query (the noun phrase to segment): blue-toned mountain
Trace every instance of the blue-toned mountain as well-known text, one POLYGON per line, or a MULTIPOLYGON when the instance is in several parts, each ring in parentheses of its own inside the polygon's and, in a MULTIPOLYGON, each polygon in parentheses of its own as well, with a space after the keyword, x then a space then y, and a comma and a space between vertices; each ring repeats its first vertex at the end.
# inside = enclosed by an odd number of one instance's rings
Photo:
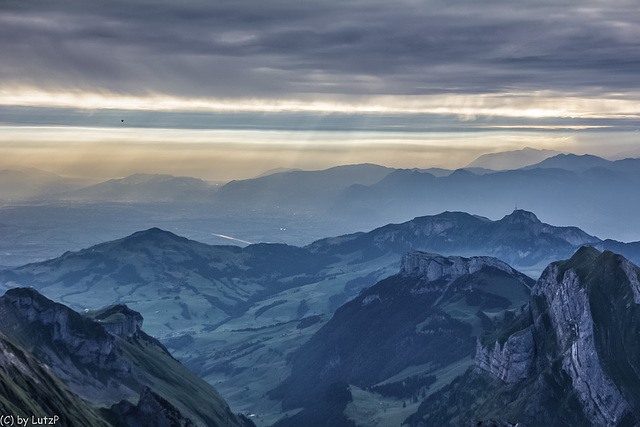
MULTIPOLYGON (((296 420, 307 425, 323 425, 321 419, 313 419, 304 414, 314 413, 319 402, 323 402, 323 396, 336 384, 349 384, 401 399, 415 399, 456 365, 466 367, 474 354, 477 336, 483 331, 492 330, 497 322, 515 315, 528 299, 530 286, 535 282, 498 259, 489 257, 448 257, 420 252, 411 252, 403 257, 399 273, 379 282, 337 310, 333 318, 292 356, 292 374, 271 395, 283 399, 283 409, 308 408, 296 420)), ((292 420, 283 420, 279 425, 296 425, 295 416, 292 420)))
POLYGON ((637 424, 640 417, 640 379, 639 371, 640 349, 637 339, 640 329, 640 268, 621 256, 608 251, 600 252, 593 248, 583 247, 570 259, 550 264, 533 288, 530 303, 520 316, 479 340, 475 358, 475 367, 426 400, 415 415, 409 419, 411 426, 438 425, 462 425, 472 420, 499 419, 528 426, 605 425, 629 426, 637 424))
POLYGON ((600 239, 590 235, 575 227, 558 227, 543 223, 533 213, 522 210, 516 210, 497 221, 492 221, 486 218, 461 212, 446 212, 438 215, 419 217, 401 224, 391 224, 366 233, 321 240, 308 247, 318 253, 328 253, 337 254, 361 251, 363 258, 373 258, 389 252, 400 254, 413 250, 418 250, 449 255, 461 255, 465 256, 484 255, 493 256, 535 276, 551 261, 569 256, 582 245, 601 243, 600 239))
POLYGON ((221 187, 215 198, 221 209, 249 209, 261 211, 288 211, 295 212, 312 211, 317 213, 324 212, 328 206, 332 204, 338 194, 350 185, 373 185, 395 170, 390 168, 372 164, 360 164, 333 167, 325 170, 313 171, 301 171, 297 170, 272 174, 254 179, 232 181, 221 187))
POLYGON ((197 203, 210 202, 217 189, 216 186, 202 180, 190 177, 179 177, 163 174, 136 174, 124 178, 108 180, 104 182, 61 194, 55 194, 56 199, 61 200, 91 202, 152 203, 182 202, 197 203))
POLYGON ((525 207, 552 223, 577 225, 592 234, 630 241, 640 239, 638 218, 632 214, 640 209, 640 200, 635 191, 640 184, 640 159, 610 161, 594 156, 560 155, 522 169, 501 171, 485 174, 476 174, 468 170, 459 170, 447 176, 438 177, 418 171, 401 170, 392 173, 376 184, 351 186, 338 196, 329 212, 339 218, 351 218, 357 212, 362 212, 369 219, 386 222, 400 222, 417 215, 432 214, 445 210, 473 212, 491 218, 498 218, 501 214, 515 205, 525 207))

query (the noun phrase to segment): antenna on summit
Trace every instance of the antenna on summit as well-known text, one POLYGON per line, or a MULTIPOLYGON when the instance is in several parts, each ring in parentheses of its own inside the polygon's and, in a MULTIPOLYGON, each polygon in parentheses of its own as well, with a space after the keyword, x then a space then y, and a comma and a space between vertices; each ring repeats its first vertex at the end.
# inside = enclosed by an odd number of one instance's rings
POLYGON ((517 211, 518 210, 517 205, 517 203, 515 203, 515 206, 514 211, 517 211))

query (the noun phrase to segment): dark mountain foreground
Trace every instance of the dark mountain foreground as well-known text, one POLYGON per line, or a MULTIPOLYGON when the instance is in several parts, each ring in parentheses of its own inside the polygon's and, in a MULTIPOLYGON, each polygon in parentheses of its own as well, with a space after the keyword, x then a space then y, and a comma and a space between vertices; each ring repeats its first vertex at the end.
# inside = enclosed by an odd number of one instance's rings
POLYGON ((211 386, 193 374, 172 357, 162 345, 141 330, 142 316, 124 306, 112 306, 96 312, 88 312, 82 315, 60 304, 54 303, 30 288, 17 288, 8 291, 0 299, 0 390, 0 408, 3 414, 18 416, 59 422, 63 425, 120 426, 246 426, 252 423, 233 414, 226 403, 211 386))
POLYGON ((634 426, 640 421, 640 296, 640 269, 622 256, 608 251, 602 252, 590 247, 579 249, 571 259, 550 264, 532 289, 531 301, 521 314, 492 333, 483 335, 477 345, 474 368, 422 402, 417 413, 406 420, 412 426, 451 426, 468 425, 475 420, 500 420, 505 423, 533 426, 634 426))

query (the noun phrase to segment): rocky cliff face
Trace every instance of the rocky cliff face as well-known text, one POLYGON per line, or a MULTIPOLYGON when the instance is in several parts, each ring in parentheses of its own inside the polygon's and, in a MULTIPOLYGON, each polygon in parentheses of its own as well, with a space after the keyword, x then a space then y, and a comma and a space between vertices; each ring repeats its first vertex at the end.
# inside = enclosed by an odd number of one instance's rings
MULTIPOLYGON (((0 367, 0 386, 7 368, 33 376, 34 369, 25 362, 26 358, 17 358, 2 339, 18 343, 37 361, 37 367, 71 390, 67 392, 79 401, 88 401, 98 405, 111 404, 124 400, 137 399, 141 392, 149 387, 162 390, 163 398, 150 391, 143 393, 135 412, 141 425, 197 425, 236 426, 247 424, 234 415, 216 390, 176 361, 159 342, 141 331, 142 315, 122 305, 80 315, 67 307, 49 300, 31 288, 17 288, 8 291, 0 300, 0 367), (174 423, 174 414, 182 414, 176 419, 182 421, 174 423)), ((52 382, 47 378, 47 384, 30 387, 26 393, 0 396, 0 408, 14 408, 4 404, 25 394, 36 395, 52 382)), ((93 422, 71 423, 65 425, 101 425, 93 422)), ((53 409, 42 413, 58 413, 53 409)))
POLYGON ((559 356, 562 362, 562 368, 571 377, 572 383, 584 407, 585 414, 597 425, 615 425, 630 412, 630 407, 615 384, 605 373, 602 367, 603 363, 596 349, 594 338, 594 321, 590 307, 588 291, 576 270, 571 268, 562 272, 559 265, 552 264, 546 269, 533 290, 533 294, 543 296, 556 336, 559 356))
POLYGON ((611 337, 634 335, 639 327, 635 324, 632 331, 625 331, 628 327, 621 324, 614 318, 600 315, 615 304, 623 304, 628 315, 633 319, 638 309, 638 273, 640 269, 621 256, 584 247, 569 260, 549 265, 533 288, 529 312, 531 324, 510 334, 503 344, 498 341, 478 344, 475 362, 476 370, 488 372, 492 376, 516 387, 530 387, 532 383, 545 383, 544 376, 556 367, 561 377, 566 376, 567 380, 556 379, 557 383, 566 388, 565 393, 575 395, 580 404, 584 418, 594 425, 625 425, 637 419, 638 408, 633 399, 636 388, 640 383, 638 376, 620 375, 620 366, 637 366, 629 371, 637 373, 638 361, 632 360, 634 347, 618 348, 610 343, 611 337), (617 354, 621 350, 631 354, 617 354))
POLYGON ((130 338, 140 333, 143 322, 143 318, 141 314, 135 311, 130 309, 126 305, 119 304, 107 308, 94 313, 88 311, 87 315, 100 323, 104 327, 106 331, 113 335, 130 338))
MULTIPOLYGON (((102 328, 98 325, 85 322, 80 315, 62 305, 53 303, 32 289, 21 288, 9 290, 0 300, 0 318, 11 334, 26 346, 30 350, 41 351, 53 365, 57 365, 55 351, 48 351, 44 344, 54 343, 58 346, 62 346, 68 351, 73 354, 76 362, 82 364, 91 364, 100 368, 113 368, 112 363, 115 357, 114 351, 115 343, 113 338, 102 328)), ((58 360, 61 365, 67 365, 72 361, 58 360)))
POLYGON ((402 258, 401 263, 400 274, 404 276, 421 276, 424 281, 433 282, 442 279, 453 281, 465 275, 473 274, 485 267, 492 267, 510 274, 514 274, 515 270, 505 263, 493 257, 481 256, 466 258, 458 256, 451 256, 447 257, 439 255, 416 251, 405 254, 402 258))
POLYGON ((493 347, 489 346, 485 347, 478 341, 476 350, 475 363, 476 369, 490 373, 493 376, 507 383, 515 383, 528 377, 531 373, 534 367, 535 345, 532 331, 528 328, 519 334, 515 335, 511 335, 503 345, 496 341, 493 347))

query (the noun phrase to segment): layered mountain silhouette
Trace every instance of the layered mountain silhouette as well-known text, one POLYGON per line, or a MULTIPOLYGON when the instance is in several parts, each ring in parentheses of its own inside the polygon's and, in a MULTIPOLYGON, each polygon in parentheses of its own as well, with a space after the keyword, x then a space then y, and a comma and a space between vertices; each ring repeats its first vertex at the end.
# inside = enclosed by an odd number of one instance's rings
POLYGON ((0 199, 5 202, 10 201, 14 202, 41 198, 48 195, 78 189, 87 184, 82 180, 63 177, 53 173, 33 168, 14 167, 14 168, 0 170, 0 199))
POLYGON ((164 202, 189 202, 194 203, 209 202, 218 187, 199 179, 188 177, 179 177, 163 174, 135 174, 125 178, 108 180, 104 182, 54 196, 58 200, 102 202, 111 202, 140 203, 151 202, 155 203, 164 202))
POLYGON ((600 244, 601 240, 584 232, 576 227, 556 227, 541 222, 533 213, 523 210, 516 210, 497 221, 461 212, 446 212, 439 215, 420 217, 402 224, 391 224, 363 234, 352 235, 317 241, 309 247, 319 253, 347 253, 364 248, 363 257, 371 257, 391 251, 401 254, 411 250, 419 250, 449 255, 485 255, 494 256, 520 269, 542 268, 552 260, 568 256, 583 244, 600 244))
POLYGON ((27 417, 45 415, 65 425, 126 425, 130 426, 171 425, 244 426, 252 423, 233 414, 226 403, 213 388, 193 374, 172 357, 162 345, 141 330, 142 315, 123 306, 112 306, 98 312, 90 312, 82 315, 62 305, 51 301, 30 288, 17 288, 8 291, 0 300, 0 342, 2 370, 0 380, 3 391, 0 403, 5 414, 27 417))
POLYGON ((281 171, 257 178, 214 185, 195 178, 140 174, 80 188, 80 183, 33 171, 9 171, 7 176, 0 175, 0 200, 11 205, 0 210, 0 230, 5 238, 0 243, 0 264, 15 266, 51 258, 69 249, 77 249, 117 238, 154 225, 212 244, 222 242, 216 235, 230 236, 249 242, 279 242, 301 246, 323 237, 339 235, 357 230, 365 231, 390 223, 405 222, 417 216, 432 215, 445 211, 471 212, 492 219, 498 219, 516 206, 533 211, 546 223, 578 226, 591 235, 623 241, 640 241, 639 198, 631 191, 640 185, 640 159, 611 161, 588 155, 560 154, 524 168, 498 171, 476 168, 466 168, 456 171, 437 169, 394 169, 370 164, 340 166, 320 171, 281 171))
POLYGON ((359 211, 366 219, 390 222, 405 221, 408 217, 445 210, 456 211, 472 211, 487 217, 499 217, 501 213, 515 205, 524 206, 554 223, 577 224, 595 234, 635 240, 638 236, 609 225, 617 223, 629 224, 632 228, 639 223, 631 214, 640 208, 638 197, 632 197, 625 189, 636 188, 640 182, 640 159, 610 161, 593 156, 581 156, 561 154, 525 168, 485 174, 476 174, 468 170, 459 170, 447 176, 440 177, 414 170, 396 170, 374 185, 355 185, 348 188, 337 198, 330 212, 337 217, 349 217, 359 211))
POLYGON ((527 147, 521 150, 518 150, 486 154, 482 155, 468 165, 467 168, 475 168, 479 167, 494 170, 507 170, 523 168, 540 162, 550 157, 556 156, 562 153, 554 150, 538 149, 527 147))
MULTIPOLYGON (((323 239, 303 248, 279 244, 256 244, 245 247, 205 245, 156 228, 136 233, 128 237, 99 245, 77 252, 68 252, 58 258, 5 271, 0 275, 5 286, 32 286, 80 310, 98 305, 100 301, 133 304, 156 329, 160 320, 154 312, 160 308, 166 313, 172 328, 182 328, 193 324, 217 325, 246 312, 259 303, 281 292, 319 283, 331 277, 331 284, 324 284, 328 298, 343 302, 355 296, 363 288, 390 274, 406 252, 417 250, 448 255, 474 256, 485 255, 496 257, 535 277, 551 261, 568 257, 582 245, 589 244, 604 248, 612 247, 634 260, 638 260, 640 246, 612 241, 603 241, 574 227, 556 227, 540 222, 534 214, 523 210, 517 210, 497 221, 459 212, 448 212, 433 216, 420 217, 406 223, 389 225, 368 232, 323 239)), ((318 312, 330 312, 326 306, 314 308, 318 312)))
POLYGON ((372 164, 361 164, 334 167, 329 169, 317 171, 292 171, 276 173, 265 176, 247 180, 232 181, 221 187, 215 198, 216 203, 224 209, 243 210, 249 209, 263 211, 285 211, 302 212, 306 211, 321 212, 325 211, 327 206, 332 204, 337 196, 346 188, 351 185, 374 185, 395 169, 372 164))
POLYGON ((483 336, 478 342, 474 368, 426 400, 415 415, 408 420, 411 426, 444 425, 463 425, 474 420, 498 419, 514 424, 518 422, 528 426, 593 425, 636 425, 640 418, 638 348, 640 290, 639 285, 640 269, 623 257, 608 251, 600 252, 593 248, 583 247, 570 259, 550 264, 533 288, 530 303, 522 314, 493 333, 483 336))

